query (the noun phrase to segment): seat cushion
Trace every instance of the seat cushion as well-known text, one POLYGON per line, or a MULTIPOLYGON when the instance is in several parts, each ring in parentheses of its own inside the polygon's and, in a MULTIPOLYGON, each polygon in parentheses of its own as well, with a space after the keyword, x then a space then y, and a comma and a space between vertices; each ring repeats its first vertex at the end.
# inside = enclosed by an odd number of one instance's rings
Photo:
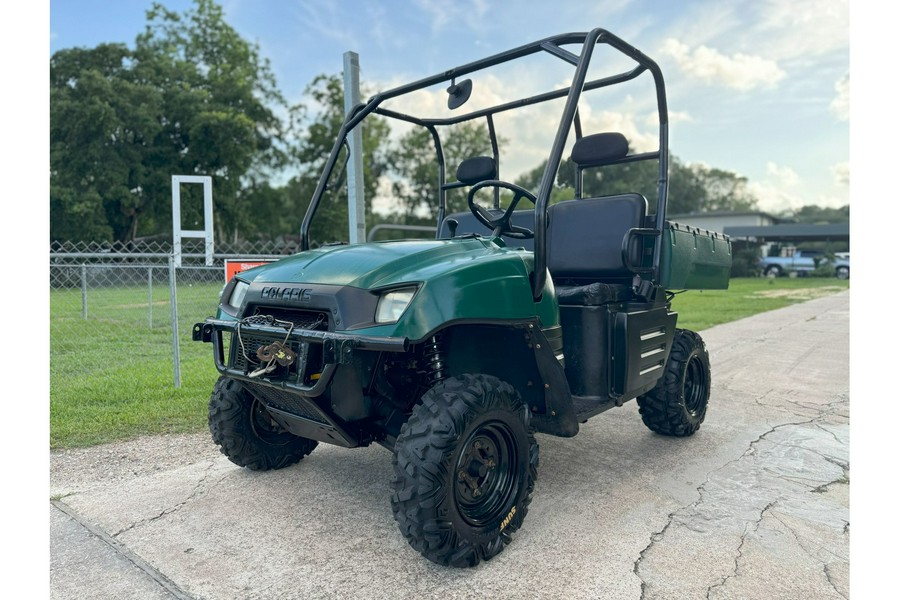
POLYGON ((596 282, 586 285, 577 285, 573 286, 561 285, 556 285, 556 296, 560 305, 573 306, 598 306, 614 302, 623 302, 633 299, 633 292, 630 284, 611 284, 596 282))

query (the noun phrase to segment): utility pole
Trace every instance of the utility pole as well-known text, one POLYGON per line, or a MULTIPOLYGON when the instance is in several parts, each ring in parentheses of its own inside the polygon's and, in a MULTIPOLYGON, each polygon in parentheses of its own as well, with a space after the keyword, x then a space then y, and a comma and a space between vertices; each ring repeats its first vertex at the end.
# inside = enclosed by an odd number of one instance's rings
MULTIPOLYGON (((365 206, 363 168, 363 149, 362 126, 358 125, 350 134, 348 140, 350 154, 347 183, 348 188, 349 238, 350 244, 363 243, 366 239, 365 206)), ((349 114, 360 101, 359 58, 357 53, 350 51, 343 54, 344 76, 344 98, 345 116, 349 114)))

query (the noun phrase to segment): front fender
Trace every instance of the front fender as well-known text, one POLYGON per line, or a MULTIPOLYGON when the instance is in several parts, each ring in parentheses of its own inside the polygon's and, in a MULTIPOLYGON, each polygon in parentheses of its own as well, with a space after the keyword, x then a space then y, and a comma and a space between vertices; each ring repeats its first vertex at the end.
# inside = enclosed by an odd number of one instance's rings
MULTIPOLYGON (((448 268, 439 273, 431 272, 427 279, 419 279, 419 290, 397 323, 359 330, 353 333, 375 336, 402 337, 414 341, 422 340, 430 334, 452 322, 505 321, 519 321, 538 318, 543 328, 559 326, 559 313, 552 281, 548 278, 541 300, 537 303, 533 300, 530 275, 533 268, 533 257, 530 252, 497 248, 496 251, 473 256, 467 261, 456 261, 448 268)), ((407 281, 415 281, 417 273, 407 274, 407 281)))

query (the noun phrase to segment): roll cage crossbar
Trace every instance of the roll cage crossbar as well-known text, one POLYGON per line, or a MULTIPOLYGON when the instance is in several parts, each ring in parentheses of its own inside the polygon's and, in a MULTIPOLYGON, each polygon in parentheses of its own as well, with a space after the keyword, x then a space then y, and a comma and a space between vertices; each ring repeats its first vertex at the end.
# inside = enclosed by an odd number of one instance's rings
MULTIPOLYGON (((372 96, 366 103, 357 105, 344 120, 316 188, 301 226, 301 250, 308 250, 310 246, 309 228, 325 192, 348 134, 372 113, 427 128, 433 138, 437 159, 439 186, 437 230, 439 236, 446 209, 446 191, 465 184, 446 181, 446 167, 438 128, 483 118, 487 121, 495 166, 499 169, 499 152, 493 117, 502 112, 566 97, 565 105, 536 197, 535 220, 533 298, 539 299, 546 283, 547 271, 547 212, 550 196, 570 130, 574 127, 577 140, 583 136, 577 104, 583 92, 631 81, 646 71, 651 73, 655 85, 659 126, 659 143, 657 151, 630 155, 609 164, 658 159, 659 169, 654 235, 659 236, 664 227, 668 187, 668 116, 664 81, 660 68, 654 61, 626 42, 606 30, 598 28, 586 33, 568 33, 533 42, 372 96), (421 118, 380 107, 383 102, 409 93, 444 83, 454 83, 456 78, 541 52, 545 52, 574 66, 573 83, 567 88, 559 89, 447 118, 421 118), (586 81, 593 52, 597 44, 606 44, 635 61, 636 66, 630 70, 614 75, 586 81), (577 55, 560 46, 581 44, 581 54, 577 55)), ((661 243, 654 243, 652 266, 648 273, 653 284, 658 284, 661 243)), ((499 189, 494 204, 499 205, 499 189)))

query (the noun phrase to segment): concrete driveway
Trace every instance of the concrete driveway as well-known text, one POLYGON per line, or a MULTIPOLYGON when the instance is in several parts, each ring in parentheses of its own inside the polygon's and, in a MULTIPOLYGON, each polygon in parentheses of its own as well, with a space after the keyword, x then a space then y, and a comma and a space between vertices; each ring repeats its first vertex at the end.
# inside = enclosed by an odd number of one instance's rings
POLYGON ((238 468, 217 452, 208 435, 166 436, 51 454, 51 598, 517 598, 691 599, 696 598, 847 598, 849 594, 849 291, 703 331, 712 359, 713 393, 706 422, 692 439, 668 439, 644 428, 634 402, 591 419, 574 439, 539 436, 541 464, 534 500, 525 524, 502 554, 472 570, 456 570, 434 566, 409 547, 394 523, 388 500, 392 456, 380 446, 351 451, 323 445, 293 468, 261 474, 238 468))

